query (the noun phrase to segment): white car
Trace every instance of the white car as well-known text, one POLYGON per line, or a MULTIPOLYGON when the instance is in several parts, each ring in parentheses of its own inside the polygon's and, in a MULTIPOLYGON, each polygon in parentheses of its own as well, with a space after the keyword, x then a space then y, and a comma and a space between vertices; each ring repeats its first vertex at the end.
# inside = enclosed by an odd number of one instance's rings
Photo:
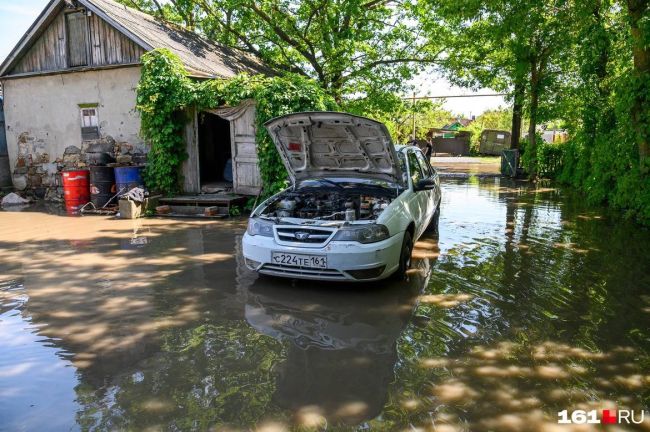
POLYGON ((394 274, 402 278, 410 266, 413 243, 430 227, 437 229, 441 195, 438 175, 419 148, 411 146, 394 146, 385 125, 377 121, 344 113, 330 112, 306 112, 291 114, 273 119, 265 124, 287 168, 292 184, 289 188, 267 199, 252 211, 243 240, 243 253, 247 267, 263 274, 294 278, 320 280, 367 281, 383 279, 394 274))

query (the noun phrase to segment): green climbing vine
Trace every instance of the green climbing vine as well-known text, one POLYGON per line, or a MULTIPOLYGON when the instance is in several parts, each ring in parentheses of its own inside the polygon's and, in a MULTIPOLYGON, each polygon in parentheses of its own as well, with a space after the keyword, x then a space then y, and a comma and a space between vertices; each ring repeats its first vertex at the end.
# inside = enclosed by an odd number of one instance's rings
POLYGON ((188 108, 195 107, 198 111, 223 106, 235 106, 247 99, 256 101, 257 149, 264 196, 273 193, 286 186, 287 173, 277 151, 263 125, 268 119, 293 112, 315 110, 337 110, 337 104, 314 82, 301 76, 291 75, 280 77, 251 76, 242 74, 232 78, 199 81, 189 78, 180 60, 168 49, 156 49, 144 55, 140 82, 137 88, 137 108, 141 116, 142 134, 151 146, 144 178, 148 188, 172 195, 179 191, 182 178, 181 166, 186 157, 183 133, 187 118, 188 108))

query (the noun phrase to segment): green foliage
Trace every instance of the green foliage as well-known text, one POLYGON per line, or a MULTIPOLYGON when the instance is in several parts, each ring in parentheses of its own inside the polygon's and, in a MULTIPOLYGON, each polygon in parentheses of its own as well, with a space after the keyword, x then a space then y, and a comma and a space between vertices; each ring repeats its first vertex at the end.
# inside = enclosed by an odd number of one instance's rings
POLYGON ((281 77, 267 77, 242 75, 229 79, 210 80, 201 82, 191 80, 176 56, 168 50, 158 49, 144 55, 141 79, 137 91, 138 109, 142 118, 142 134, 151 144, 145 179, 149 188, 171 194, 178 192, 181 181, 180 167, 186 157, 183 130, 187 120, 185 112, 189 108, 200 110, 226 105, 234 106, 249 98, 256 102, 257 147, 260 171, 265 195, 276 192, 286 186, 286 171, 278 153, 263 125, 267 121, 274 117, 299 111, 320 110, 337 110, 337 104, 319 86, 309 79, 291 74, 281 77))
MULTIPOLYGON (((195 105, 201 108, 237 103, 249 97, 258 101, 258 149, 266 194, 283 186, 286 173, 261 123, 265 120, 287 112, 334 106, 333 97, 345 110, 383 120, 398 143, 412 137, 412 118, 425 127, 417 130, 416 136, 421 139, 429 126, 436 126, 443 112, 438 105, 417 102, 414 106, 396 96, 408 87, 408 81, 426 65, 439 64, 452 82, 468 87, 488 87, 508 93, 529 118, 528 137, 534 139, 537 123, 558 122, 568 127, 572 141, 563 146, 530 145, 526 162, 533 177, 539 168, 543 176, 553 176, 583 191, 590 202, 607 202, 650 224, 650 7, 647 1, 578 0, 520 1, 496 0, 459 2, 451 0, 416 0, 394 7, 387 2, 356 0, 340 2, 250 2, 242 0, 153 2, 149 0, 124 1, 229 46, 240 48, 262 59, 279 78, 240 77, 226 81, 191 82, 185 75, 179 62, 168 56, 146 57, 143 80, 138 91, 138 105, 143 115, 143 134, 152 144, 151 165, 146 174, 149 183, 170 194, 178 189, 180 165, 184 157, 181 134, 185 109, 195 105), (554 165, 558 159, 563 163, 561 169, 554 165)), ((474 149, 480 137, 472 128, 474 149)))
POLYGON ((172 194, 178 191, 180 166, 187 156, 185 152, 182 134, 185 121, 183 115, 183 111, 192 101, 193 87, 191 81, 187 78, 184 66, 177 57, 168 50, 161 50, 156 53, 152 53, 142 56, 142 75, 137 90, 137 107, 141 115, 141 133, 152 146, 148 155, 148 163, 145 173, 145 181, 150 188, 172 194))
POLYGON ((521 140, 521 164, 527 172, 535 172, 540 177, 556 179, 562 168, 564 154, 566 143, 546 143, 539 134, 536 139, 537 144, 531 152, 529 142, 528 138, 521 140))
POLYGON ((403 90, 408 81, 426 66, 438 62, 441 54, 442 40, 421 37, 424 30, 415 16, 414 2, 406 2, 398 6, 386 1, 362 0, 328 1, 297 0, 289 2, 270 1, 254 2, 247 0, 179 0, 168 2, 145 0, 119 0, 126 5, 139 9, 198 32, 219 43, 248 53, 263 61, 272 72, 279 75, 292 73, 313 79, 339 102, 350 96, 357 97, 361 94, 370 96, 403 90))
POLYGON ((518 94, 529 120, 528 135, 536 138, 536 123, 552 122, 569 129, 571 142, 564 145, 547 145, 536 139, 539 149, 530 143, 522 159, 530 174, 556 178, 581 190, 592 204, 605 202, 650 225, 650 2, 639 0, 617 2, 610 0, 559 0, 543 1, 472 0, 460 3, 450 0, 420 0, 422 14, 419 19, 438 37, 442 34, 450 50, 444 66, 448 77, 452 82, 468 87, 489 87, 510 93, 510 100, 518 94))
MULTIPOLYGON (((645 224, 650 224, 650 178, 646 170, 648 166, 644 161, 642 144, 650 134, 650 75, 639 70, 632 58, 640 53, 634 49, 634 38, 630 38, 631 13, 629 7, 635 2, 629 2, 628 8, 613 8, 609 2, 591 0, 575 4, 576 18, 573 24, 576 40, 576 62, 574 69, 578 80, 572 91, 573 105, 563 116, 573 135, 571 142, 563 146, 563 166, 558 179, 583 191, 591 203, 607 203, 645 224)), ((650 46, 650 28, 646 27, 650 20, 650 10, 646 1, 644 13, 646 30, 638 32, 646 47, 650 46)))
POLYGON ((416 134, 416 139, 426 139, 427 132, 432 128, 439 128, 445 125, 453 115, 442 107, 442 103, 428 100, 420 100, 412 101, 393 94, 377 94, 367 98, 348 101, 342 106, 345 111, 377 120, 385 124, 395 142, 405 144, 413 138, 413 120, 415 116, 416 134))

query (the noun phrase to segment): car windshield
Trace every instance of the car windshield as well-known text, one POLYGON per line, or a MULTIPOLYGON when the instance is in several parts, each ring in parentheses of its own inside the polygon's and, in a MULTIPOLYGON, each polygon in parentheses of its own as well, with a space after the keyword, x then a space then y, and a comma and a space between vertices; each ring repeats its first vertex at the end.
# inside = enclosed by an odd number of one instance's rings
POLYGON ((397 153, 400 166, 400 168, 402 175, 402 181, 404 184, 408 184, 408 176, 406 166, 406 160, 405 155, 403 151, 398 151, 397 153))

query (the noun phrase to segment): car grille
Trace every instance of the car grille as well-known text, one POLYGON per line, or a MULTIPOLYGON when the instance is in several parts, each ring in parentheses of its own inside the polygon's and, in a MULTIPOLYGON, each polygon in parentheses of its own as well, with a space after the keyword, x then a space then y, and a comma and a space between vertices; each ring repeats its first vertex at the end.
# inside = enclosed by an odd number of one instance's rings
POLYGON ((335 229, 331 228, 292 226, 276 226, 275 230, 276 240, 282 243, 295 244, 307 246, 321 246, 328 242, 335 232, 335 229))
POLYGON ((331 269, 319 269, 273 264, 265 264, 258 271, 261 273, 278 276, 293 277, 308 277, 331 280, 346 280, 344 274, 337 270, 331 269))

